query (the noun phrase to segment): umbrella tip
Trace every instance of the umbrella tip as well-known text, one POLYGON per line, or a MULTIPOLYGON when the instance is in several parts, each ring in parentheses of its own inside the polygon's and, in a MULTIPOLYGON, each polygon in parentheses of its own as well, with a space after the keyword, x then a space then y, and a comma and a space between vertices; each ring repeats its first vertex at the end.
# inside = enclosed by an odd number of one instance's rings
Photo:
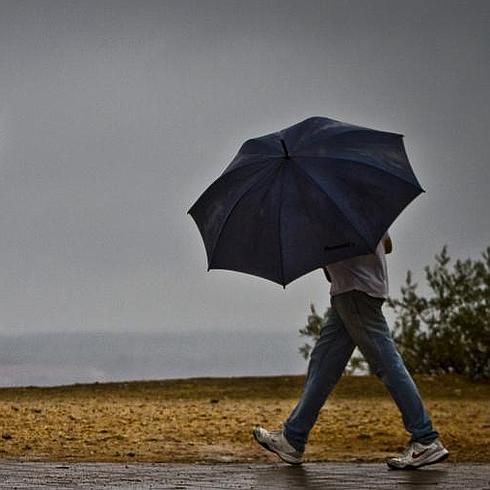
POLYGON ((280 140, 281 142, 282 148, 283 146, 284 154, 286 159, 290 159, 290 158, 287 147, 286 146, 284 139, 281 138, 280 140))

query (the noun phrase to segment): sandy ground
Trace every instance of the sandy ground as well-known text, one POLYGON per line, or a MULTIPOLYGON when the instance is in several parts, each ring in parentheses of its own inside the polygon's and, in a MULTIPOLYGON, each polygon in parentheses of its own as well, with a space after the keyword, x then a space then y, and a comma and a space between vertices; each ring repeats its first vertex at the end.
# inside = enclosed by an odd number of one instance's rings
MULTIPOLYGON (((253 441, 251 431, 256 424, 277 429, 293 407, 300 393, 304 377, 298 376, 256 378, 212 378, 77 385, 43 388, 0 388, 0 458, 9 459, 68 461, 145 462, 274 462, 276 457, 266 452, 253 441)), ((305 457, 307 461, 381 461, 404 448, 410 436, 404 429, 399 411, 382 383, 374 376, 359 377, 344 376, 329 398, 312 433, 305 457)), ((450 462, 490 462, 490 382, 470 382, 459 376, 414 376, 442 441, 450 452, 450 462)))

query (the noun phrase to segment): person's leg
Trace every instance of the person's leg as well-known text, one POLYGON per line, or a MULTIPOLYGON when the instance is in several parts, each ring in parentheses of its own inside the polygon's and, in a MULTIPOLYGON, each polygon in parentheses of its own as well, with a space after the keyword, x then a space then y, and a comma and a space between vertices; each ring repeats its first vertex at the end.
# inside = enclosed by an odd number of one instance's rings
POLYGON ((433 429, 430 417, 424 405, 418 390, 397 349, 392 336, 382 312, 383 299, 372 297, 360 291, 352 291, 334 296, 333 302, 350 336, 354 341, 375 373, 385 385, 400 410, 405 428, 411 435, 411 440, 423 443, 433 442, 440 434, 433 429))
POLYGON ((284 424, 283 429, 284 436, 297 450, 304 451, 309 433, 316 421, 320 410, 341 376, 351 356, 355 346, 334 307, 332 307, 311 354, 302 396, 284 424))

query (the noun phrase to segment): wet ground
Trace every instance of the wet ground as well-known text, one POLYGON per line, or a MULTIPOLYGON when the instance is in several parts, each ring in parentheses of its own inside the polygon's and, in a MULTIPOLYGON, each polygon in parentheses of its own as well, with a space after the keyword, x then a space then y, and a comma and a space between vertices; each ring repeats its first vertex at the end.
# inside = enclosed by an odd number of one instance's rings
POLYGON ((419 490, 432 489, 455 489, 490 490, 490 464, 440 463, 417 470, 405 471, 390 470, 385 464, 369 463, 309 463, 296 467, 280 464, 185 464, 135 463, 124 464, 110 463, 87 463, 31 462, 11 460, 0 460, 0 489, 66 489, 79 488, 102 489, 112 488, 123 489, 293 489, 402 489, 415 488, 419 490))

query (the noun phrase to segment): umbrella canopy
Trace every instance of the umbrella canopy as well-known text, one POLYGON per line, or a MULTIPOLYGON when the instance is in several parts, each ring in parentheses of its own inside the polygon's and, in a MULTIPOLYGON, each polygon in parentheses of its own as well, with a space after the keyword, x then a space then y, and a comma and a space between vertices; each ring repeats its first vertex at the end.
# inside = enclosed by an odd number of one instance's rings
POLYGON ((255 275, 285 286, 306 273, 334 262, 355 256, 372 253, 385 232, 405 207, 423 191, 414 175, 404 148, 402 135, 353 125, 321 117, 311 117, 299 123, 274 133, 248 140, 242 146, 236 156, 219 177, 203 193, 188 212, 195 221, 203 239, 207 255, 208 269, 227 269, 255 275))

